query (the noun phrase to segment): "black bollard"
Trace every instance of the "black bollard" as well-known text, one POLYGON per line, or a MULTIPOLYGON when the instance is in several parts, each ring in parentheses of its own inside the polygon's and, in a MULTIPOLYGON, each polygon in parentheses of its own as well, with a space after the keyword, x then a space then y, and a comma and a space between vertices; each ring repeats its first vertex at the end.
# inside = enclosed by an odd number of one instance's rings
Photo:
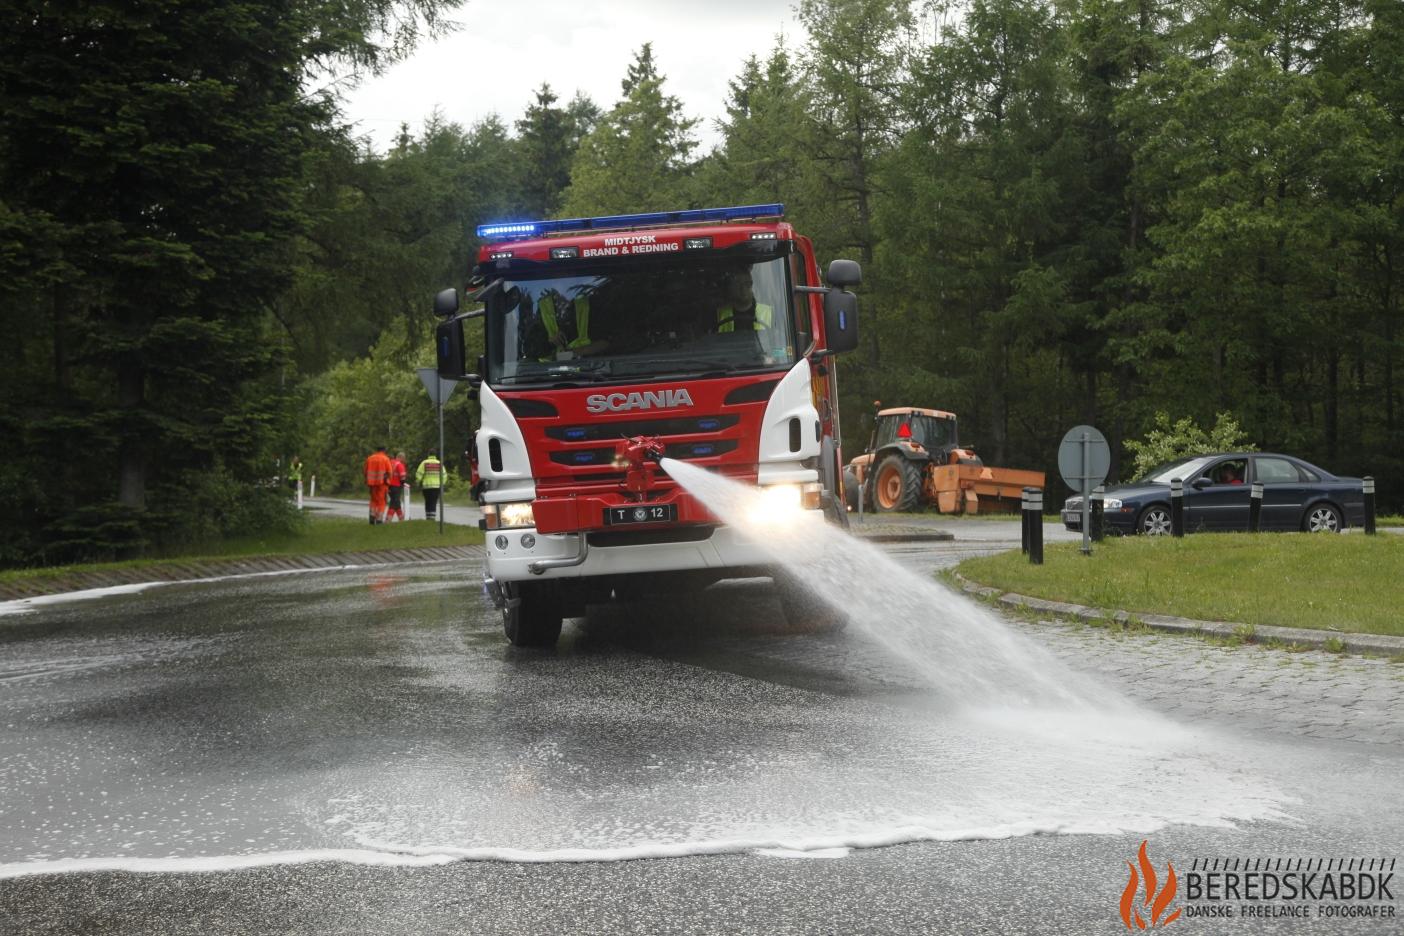
POLYGON ((1090 526, 1090 537, 1092 541, 1099 542, 1104 539, 1104 503, 1105 487, 1099 484, 1092 492, 1092 500, 1090 506, 1089 520, 1090 526))
POLYGON ((1260 526, 1262 503, 1264 490, 1262 482, 1254 481, 1251 486, 1250 497, 1249 532, 1255 533, 1260 532, 1260 526))
POLYGON ((1366 534, 1375 535, 1376 529, 1375 483, 1373 477, 1367 476, 1362 479, 1363 483, 1364 505, 1364 530, 1366 534))
POLYGON ((1043 564, 1043 494, 1041 489, 1031 489, 1030 500, 1030 536, 1029 555, 1030 563, 1039 565, 1043 564))
POLYGON ((1181 478, 1171 479, 1171 532, 1173 537, 1183 537, 1184 533, 1183 482, 1181 478))
POLYGON ((1021 500, 1021 553, 1028 554, 1030 546, 1030 488, 1023 488, 1021 500))

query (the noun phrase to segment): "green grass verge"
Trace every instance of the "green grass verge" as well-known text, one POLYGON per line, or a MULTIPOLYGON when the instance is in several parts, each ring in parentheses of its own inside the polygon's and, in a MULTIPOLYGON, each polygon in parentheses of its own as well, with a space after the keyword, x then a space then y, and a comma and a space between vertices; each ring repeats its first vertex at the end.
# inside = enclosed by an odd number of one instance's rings
POLYGON ((1377 516, 1376 522, 1377 526, 1390 526, 1395 527, 1404 526, 1404 515, 1398 514, 1385 515, 1377 516))
POLYGON ((143 559, 110 563, 97 563, 4 571, 0 573, 0 583, 57 577, 70 573, 151 566, 174 560, 226 559, 274 555, 303 555, 441 546, 474 545, 484 543, 483 533, 473 527, 446 524, 441 535, 437 523, 423 520, 372 526, 363 519, 311 516, 304 528, 295 532, 234 538, 214 543, 208 543, 143 559))
POLYGON ((1048 545, 1043 566, 1032 566, 1019 552, 966 560, 957 571, 974 581, 1024 595, 1134 613, 1160 613, 1200 619, 1404 636, 1404 538, 1393 535, 1199 534, 1180 539, 1141 537, 1112 538, 1093 546, 1092 556, 1082 556, 1076 543, 1048 545))

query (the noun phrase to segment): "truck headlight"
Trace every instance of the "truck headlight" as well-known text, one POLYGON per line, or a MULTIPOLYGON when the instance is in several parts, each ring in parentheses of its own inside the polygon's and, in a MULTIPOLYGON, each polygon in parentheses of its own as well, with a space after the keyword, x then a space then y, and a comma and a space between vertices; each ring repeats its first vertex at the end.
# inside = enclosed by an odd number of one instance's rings
POLYGON ((535 526, 533 508, 531 502, 513 502, 515 503, 489 504, 482 507, 486 529, 529 527, 535 526))
POLYGON ((801 510, 818 509, 821 505, 822 484, 814 481, 802 484, 778 484, 762 487, 752 502, 749 513, 751 521, 760 524, 781 523, 801 510))
POLYGON ((769 525, 782 523, 800 510, 801 487, 796 484, 777 484, 761 488, 750 502, 748 511, 750 521, 756 524, 769 525))

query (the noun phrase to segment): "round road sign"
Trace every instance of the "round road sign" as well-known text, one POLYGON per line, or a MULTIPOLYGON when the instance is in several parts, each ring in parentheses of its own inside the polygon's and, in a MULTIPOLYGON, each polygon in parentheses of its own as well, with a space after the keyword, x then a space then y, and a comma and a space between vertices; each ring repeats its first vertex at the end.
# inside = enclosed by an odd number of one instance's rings
POLYGON ((1061 476, 1068 487, 1077 492, 1092 488, 1104 482, 1110 467, 1110 448, 1103 434, 1092 426, 1080 425, 1069 431, 1062 440, 1058 454, 1058 463, 1061 476))

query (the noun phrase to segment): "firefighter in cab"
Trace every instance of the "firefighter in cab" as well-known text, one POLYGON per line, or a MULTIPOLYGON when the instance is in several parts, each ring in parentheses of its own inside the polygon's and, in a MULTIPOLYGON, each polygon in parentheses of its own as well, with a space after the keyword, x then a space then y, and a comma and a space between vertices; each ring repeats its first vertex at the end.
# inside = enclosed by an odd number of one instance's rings
POLYGON ((428 521, 436 519, 437 508, 444 482, 444 466, 435 453, 431 451, 418 467, 415 474, 415 482, 422 492, 425 506, 425 516, 428 521))
POLYGON ((774 323, 774 311, 772 306, 757 301, 754 294, 752 276, 749 269, 743 269, 729 276, 725 288, 725 298, 716 313, 716 331, 721 334, 737 331, 753 331, 772 328, 774 323))
POLYGON ((557 360, 569 360, 579 356, 589 356, 605 349, 609 345, 606 341, 592 338, 590 295, 579 293, 568 299, 555 289, 549 289, 536 300, 537 312, 547 347, 540 359, 544 361, 557 360))
POLYGON ((370 492, 369 517, 372 525, 385 523, 387 503, 387 495, 392 468, 392 463, 386 452, 386 446, 380 445, 372 455, 368 457, 365 466, 366 483, 370 492))

